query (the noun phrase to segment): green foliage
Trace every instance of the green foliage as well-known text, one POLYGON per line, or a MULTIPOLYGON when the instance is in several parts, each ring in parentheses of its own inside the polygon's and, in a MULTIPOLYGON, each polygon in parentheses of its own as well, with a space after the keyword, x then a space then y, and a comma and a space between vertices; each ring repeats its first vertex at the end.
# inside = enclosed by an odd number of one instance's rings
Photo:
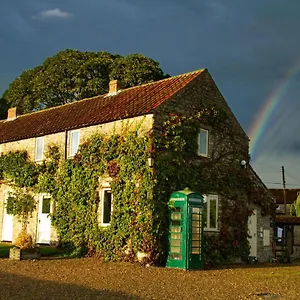
POLYGON ((227 225, 222 227, 218 235, 208 235, 205 244, 205 255, 208 264, 230 262, 237 256, 247 257, 249 251, 247 222, 250 203, 254 202, 262 206, 264 213, 272 212, 272 201, 266 197, 266 193, 253 178, 251 171, 242 167, 239 162, 248 156, 247 142, 242 134, 230 129, 230 124, 224 112, 211 107, 189 116, 182 116, 172 112, 159 127, 156 127, 153 133, 144 135, 139 134, 139 126, 132 132, 124 123, 121 134, 103 135, 95 135, 82 144, 74 158, 63 160, 57 147, 53 144, 49 149, 44 163, 36 166, 29 161, 25 152, 9 153, 0 157, 0 174, 7 180, 15 181, 18 186, 34 187, 35 191, 50 193, 54 202, 54 210, 51 218, 62 243, 69 246, 75 255, 100 255, 109 260, 134 260, 137 252, 141 251, 147 253, 147 262, 165 264, 168 246, 168 202, 171 192, 187 187, 202 194, 216 193, 221 196, 222 212, 219 218, 220 223, 227 225), (101 184, 109 178, 113 196, 113 212, 110 226, 102 227, 99 223, 99 193, 101 184), (212 153, 209 159, 197 155, 197 136, 199 128, 204 124, 209 127, 210 136, 214 137, 212 153), (147 162, 149 157, 154 158, 154 166, 150 167, 147 162))
POLYGON ((8 105, 4 98, 0 98, 0 120, 2 119, 6 119, 7 115, 8 105))
MULTIPOLYGON (((152 193, 154 186, 151 168, 147 165, 148 159, 148 148, 149 138, 139 135, 137 131, 124 133, 120 136, 115 134, 111 136, 96 135, 82 144, 74 159, 62 162, 56 172, 55 176, 51 177, 53 184, 46 183, 48 190, 51 194, 55 204, 55 210, 52 216, 52 221, 57 230, 63 244, 71 246, 75 254, 90 253, 97 253, 104 256, 108 260, 125 258, 129 259, 138 251, 148 252, 153 260, 158 252, 156 241, 152 239, 155 228, 153 221, 154 204, 152 193), (113 197, 113 214, 110 227, 101 227, 98 220, 99 196, 99 180, 107 178, 111 177, 111 185, 113 197), (127 248, 129 254, 124 254, 127 248)), ((46 165, 50 162, 51 158, 46 165)))
POLYGON ((132 54, 125 57, 120 57, 115 60, 112 66, 110 77, 112 79, 116 79, 120 80, 125 83, 125 87, 130 87, 140 85, 144 83, 155 81, 168 77, 168 75, 164 75, 162 70, 159 67, 159 63, 143 55, 139 54, 132 54))
POLYGON ((83 52, 67 49, 45 60, 43 64, 33 69, 25 71, 18 78, 13 81, 5 92, 3 97, 10 107, 17 107, 19 113, 25 113, 64 104, 88 97, 90 97, 108 92, 109 79, 122 79, 127 87, 161 79, 165 77, 157 62, 140 54, 134 54, 123 57, 105 52, 83 52))
POLYGON ((38 180, 39 170, 42 166, 37 166, 32 162, 28 158, 27 151, 18 151, 16 152, 10 152, 4 155, 4 154, 0 155, 0 180, 5 179, 15 184, 19 187, 30 187, 35 186, 38 180))
POLYGON ((296 215, 294 216, 300 217, 300 192, 297 193, 297 198, 295 202, 290 205, 290 214, 292 215, 296 215))
POLYGON ((7 201, 6 205, 7 213, 17 217, 20 222, 21 222, 23 231, 26 232, 26 228, 28 221, 28 220, 32 215, 33 211, 36 209, 36 205, 35 201, 34 196, 30 193, 24 188, 15 188, 14 192, 10 192, 7 201))

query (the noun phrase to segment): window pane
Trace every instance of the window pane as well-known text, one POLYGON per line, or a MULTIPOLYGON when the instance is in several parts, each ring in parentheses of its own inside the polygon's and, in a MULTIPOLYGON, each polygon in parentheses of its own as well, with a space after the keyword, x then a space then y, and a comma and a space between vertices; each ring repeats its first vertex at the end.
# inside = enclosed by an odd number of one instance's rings
POLYGON ((215 199, 210 199, 210 215, 209 213, 210 221, 210 228, 212 228, 216 229, 217 227, 217 200, 215 199))
POLYGON ((50 213, 51 199, 50 197, 43 197, 42 202, 42 213, 44 214, 48 214, 50 213))
POLYGON ((177 226, 171 226, 170 231, 173 232, 181 232, 181 227, 177 226))
POLYGON ((71 147, 70 151, 70 155, 73 156, 75 155, 78 149, 79 143, 79 131, 75 131, 71 132, 71 144, 70 142, 71 147))
POLYGON ((40 138, 36 138, 36 152, 35 159, 38 160, 42 160, 43 158, 43 154, 44 142, 44 138, 42 137, 40 138))
POLYGON ((111 219, 111 215, 112 201, 112 195, 110 190, 104 190, 103 197, 103 223, 105 224, 109 224, 111 219))
POLYGON ((205 130, 200 129, 199 138, 199 153, 203 155, 207 155, 207 140, 208 132, 205 130))
MULTIPOLYGON (((204 202, 203 215, 203 222, 204 220, 203 224, 204 228, 207 228, 207 208, 208 206, 206 201, 204 202)), ((203 198, 206 199, 206 198, 207 197, 203 198)))
POLYGON ((171 247, 174 246, 175 246, 179 247, 181 242, 180 240, 171 240, 170 243, 171 247))

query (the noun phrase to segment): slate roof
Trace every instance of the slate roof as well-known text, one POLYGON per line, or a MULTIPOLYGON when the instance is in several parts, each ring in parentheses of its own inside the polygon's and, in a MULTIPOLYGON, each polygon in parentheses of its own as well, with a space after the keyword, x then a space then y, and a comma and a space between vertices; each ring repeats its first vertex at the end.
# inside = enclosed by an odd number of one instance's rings
POLYGON ((170 78, 147 84, 122 90, 115 95, 101 95, 60 106, 28 114, 22 115, 13 120, 4 120, 0 121, 0 143, 13 141, 60 132, 67 130, 90 126, 147 114, 152 113, 154 109, 163 103, 183 88, 202 73, 206 69, 202 69, 196 71, 176 76, 170 78))
MULTIPOLYGON (((300 188, 298 189, 286 189, 286 203, 289 204, 293 203, 297 198, 297 194, 300 190, 300 188)), ((272 193, 276 200, 276 204, 284 204, 283 193, 283 189, 271 189, 273 188, 269 189, 271 193, 272 193)))

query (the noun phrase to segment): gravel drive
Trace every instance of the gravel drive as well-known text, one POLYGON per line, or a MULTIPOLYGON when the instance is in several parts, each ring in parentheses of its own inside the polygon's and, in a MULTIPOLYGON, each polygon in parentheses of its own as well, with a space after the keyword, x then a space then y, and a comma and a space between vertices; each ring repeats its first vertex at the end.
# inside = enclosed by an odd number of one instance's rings
POLYGON ((216 270, 187 271, 172 269, 152 267, 144 267, 128 263, 105 263, 95 258, 82 258, 80 259, 44 259, 37 261, 10 261, 6 259, 0 259, 0 299, 115 299, 222 299, 300 299, 300 266, 294 265, 265 265, 247 266, 227 268, 216 270))

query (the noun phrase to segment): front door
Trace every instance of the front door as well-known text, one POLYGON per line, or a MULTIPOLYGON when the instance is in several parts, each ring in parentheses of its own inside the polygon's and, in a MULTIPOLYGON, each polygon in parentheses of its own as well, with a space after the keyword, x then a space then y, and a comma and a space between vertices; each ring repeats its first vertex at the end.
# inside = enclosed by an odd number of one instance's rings
POLYGON ((248 239, 250 246, 250 254, 249 256, 253 257, 257 257, 257 210, 253 210, 253 211, 252 215, 248 217, 248 231, 249 235, 248 239))
POLYGON ((190 224, 189 229, 190 227, 189 234, 189 247, 188 245, 189 252, 188 269, 199 269, 203 267, 203 251, 202 246, 203 248, 202 241, 202 223, 202 208, 194 206, 190 206, 189 209, 189 218, 190 224))
POLYGON ((3 217, 2 236, 2 241, 7 241, 11 242, 12 241, 13 233, 13 215, 11 215, 7 214, 6 205, 7 199, 7 195, 5 195, 4 200, 3 217))
POLYGON ((51 203, 51 197, 47 195, 41 195, 39 198, 38 222, 37 231, 37 243, 44 244, 49 244, 50 242, 51 228, 51 220, 50 216, 52 204, 51 203))

